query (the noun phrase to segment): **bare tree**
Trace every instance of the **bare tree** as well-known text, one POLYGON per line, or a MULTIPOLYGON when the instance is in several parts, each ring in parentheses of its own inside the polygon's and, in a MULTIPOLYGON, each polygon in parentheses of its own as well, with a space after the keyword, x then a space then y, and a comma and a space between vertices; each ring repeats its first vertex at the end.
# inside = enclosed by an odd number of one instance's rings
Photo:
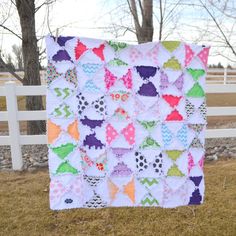
POLYGON ((138 43, 142 43, 152 41, 153 39, 153 30, 154 32, 153 23, 153 0, 143 0, 141 3, 141 0, 135 1, 137 0, 127 0, 127 1, 131 15, 132 14, 134 22, 137 40, 138 40, 138 43), (140 19, 138 11, 138 7, 141 13, 141 21, 140 19))
POLYGON ((129 32, 135 35, 139 43, 144 42, 152 41, 154 36, 157 35, 158 40, 164 40, 170 36, 177 29, 181 15, 181 10, 183 7, 181 4, 182 0, 171 1, 169 0, 128 0, 124 1, 118 1, 116 8, 110 9, 109 15, 110 13, 111 22, 110 27, 108 26, 106 30, 107 32, 112 34, 116 37, 122 36, 129 32), (116 15, 115 21, 114 19, 114 15, 116 15))
POLYGON ((15 56, 16 60, 16 66, 19 71, 22 71, 23 69, 23 58, 22 47, 20 45, 16 45, 16 44, 12 46, 12 50, 15 56))
MULTIPOLYGON (((22 46, 24 66, 24 72, 23 85, 41 85, 39 66, 39 54, 37 45, 37 41, 35 27, 35 13, 36 9, 34 0, 17 0, 15 1, 18 14, 20 19, 20 23, 22 35, 22 46)), ((26 96, 26 110, 44 110, 43 104, 42 97, 38 96, 26 96)), ((37 134, 45 131, 45 123, 41 121, 35 121, 33 122, 29 122, 27 126, 27 133, 33 134, 37 134)))
MULTIPOLYGON (((8 53, 8 54, 5 55, 6 61, 6 65, 9 69, 14 71, 15 69, 14 65, 12 61, 12 55, 8 53)), ((7 71, 5 66, 2 66, 1 61, 0 62, 0 71, 5 71, 3 72, 7 71)), ((0 53, 1 55, 1 51, 0 53)))
MULTIPOLYGON (((44 6, 52 3, 56 0, 45 0, 38 6, 35 5, 35 0, 11 0, 11 5, 10 7, 14 6, 17 10, 20 21, 21 35, 19 35, 13 30, 4 25, 7 19, 7 18, 0 23, 0 27, 16 36, 16 37, 22 41, 22 49, 24 69, 24 77, 22 78, 11 68, 6 64, 0 54, 0 66, 4 67, 17 79, 24 85, 41 85, 40 75, 39 54, 37 43, 38 41, 36 36, 35 21, 35 14, 44 6)), ((42 96, 26 96, 26 110, 44 110, 42 96)), ((44 121, 27 121, 27 134, 38 134, 44 132, 46 127, 44 121)), ((9 16, 9 14, 6 15, 9 16)))
POLYGON ((167 0, 158 0, 156 6, 157 4, 157 8, 158 9, 154 10, 154 14, 155 18, 157 21, 159 29, 158 34, 158 40, 165 40, 168 36, 172 34, 175 29, 177 28, 180 17, 181 8, 182 8, 181 4, 181 0, 174 2, 167 0), (170 23, 173 26, 171 27, 170 28, 170 23))
POLYGON ((11 54, 7 54, 6 57, 6 61, 7 65, 13 69, 14 71, 14 66, 12 61, 12 57, 11 54))
POLYGON ((225 45, 226 48, 229 48, 231 52, 234 56, 234 58, 226 56, 225 52, 218 53, 222 56, 233 62, 236 62, 236 48, 235 50, 236 42, 236 38, 234 35, 236 24, 235 20, 236 18, 236 9, 234 5, 230 5, 230 3, 233 4, 235 2, 226 0, 221 2, 217 2, 213 0, 208 1, 209 5, 201 0, 199 0, 200 4, 207 13, 211 19, 215 26, 218 31, 218 34, 215 34, 217 39, 221 44, 225 45), (220 16, 215 14, 217 13, 221 13, 220 16), (228 24, 224 24, 225 21, 228 24))

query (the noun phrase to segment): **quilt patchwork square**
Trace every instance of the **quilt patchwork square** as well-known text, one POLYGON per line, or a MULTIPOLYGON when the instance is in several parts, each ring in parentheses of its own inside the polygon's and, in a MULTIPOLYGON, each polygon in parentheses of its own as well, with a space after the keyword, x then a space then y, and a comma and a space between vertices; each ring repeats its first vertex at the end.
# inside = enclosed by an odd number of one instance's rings
POLYGON ((197 205, 202 203, 204 199, 204 178, 203 169, 205 152, 204 148, 206 123, 205 81, 208 55, 210 47, 176 41, 153 42, 137 45, 130 45, 119 42, 77 37, 56 37, 48 36, 46 40, 48 65, 47 70, 47 125, 50 184, 50 209, 57 210, 75 208, 95 208, 128 206, 137 207, 174 207, 186 205, 197 205))

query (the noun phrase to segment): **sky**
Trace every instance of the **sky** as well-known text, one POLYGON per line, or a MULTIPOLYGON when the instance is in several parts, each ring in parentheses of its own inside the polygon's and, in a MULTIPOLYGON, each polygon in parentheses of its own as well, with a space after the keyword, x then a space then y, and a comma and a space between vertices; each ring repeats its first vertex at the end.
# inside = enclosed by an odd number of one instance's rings
MULTIPOLYGON (((53 34, 55 34, 57 27, 59 31, 59 35, 72 35, 96 38, 109 39, 115 39, 115 33, 110 33, 107 28, 113 24, 123 24, 132 26, 132 22, 130 17, 126 17, 127 6, 125 0, 58 0, 54 5, 50 7, 49 14, 46 7, 44 7, 36 14, 37 36, 41 38, 49 33, 48 24, 53 34), (116 8, 118 4, 120 7, 116 8)), ((182 6, 177 12, 176 16, 173 17, 173 20, 166 23, 164 33, 165 37, 170 30, 171 34, 165 39, 170 40, 180 40, 202 44, 210 44, 212 47, 210 52, 209 63, 212 64, 216 64, 220 61, 222 65, 226 65, 230 62, 223 57, 216 55, 218 51, 223 49, 221 43, 213 42, 214 35, 205 35, 198 40, 199 36, 199 29, 206 27, 215 27, 211 20, 210 22, 206 13, 192 7, 182 6), (180 27, 175 29, 175 19, 180 27)), ((0 48, 3 53, 11 53, 12 45, 22 43, 16 37, 1 29, 0 30, 0 48)), ((17 13, 12 6, 10 11, 11 15, 5 24, 15 32, 20 34, 20 28, 17 13)), ((153 41, 158 41, 158 17, 157 0, 154 0, 154 27, 155 25, 153 41)), ((119 36, 116 40, 121 41, 125 41, 129 43, 136 43, 136 36, 132 33, 128 32, 123 36, 119 36)), ((2 4, 2 6, 0 5, 1 11, 0 22, 9 9, 9 4, 2 4)), ((173 6, 177 0, 170 0, 169 9, 173 6)), ((39 42, 39 47, 44 48, 44 39, 39 42)), ((36 0, 37 4, 41 4, 43 0, 36 0)), ((0 0, 0 2, 10 2, 7 0, 0 0)), ((227 49, 224 53, 228 54, 227 49)), ((230 25, 231 21, 226 23, 230 25)))

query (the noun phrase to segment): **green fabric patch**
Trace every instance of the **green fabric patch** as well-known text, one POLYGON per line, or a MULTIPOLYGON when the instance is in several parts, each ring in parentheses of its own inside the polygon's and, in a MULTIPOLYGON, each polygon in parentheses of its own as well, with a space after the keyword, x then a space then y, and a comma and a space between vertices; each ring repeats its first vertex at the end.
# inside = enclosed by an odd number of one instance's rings
POLYGON ((121 50, 127 47, 128 45, 126 43, 120 42, 116 42, 109 40, 108 43, 114 50, 115 52, 116 50, 116 52, 121 50))
POLYGON ((200 87, 199 83, 195 83, 193 87, 188 91, 187 96, 190 97, 204 97, 205 95, 205 93, 201 86, 200 87))
POLYGON ((141 201, 141 205, 144 206, 148 206, 159 205, 159 203, 156 198, 154 198, 151 194, 147 194, 149 195, 142 200, 141 201))
POLYGON ((72 114, 71 109, 70 111, 70 106, 65 104, 60 104, 58 108, 57 106, 52 113, 51 115, 53 115, 57 117, 61 117, 66 118, 70 117, 72 114))
POLYGON ((150 148, 158 148, 161 146, 151 137, 146 137, 145 139, 140 146, 141 149, 150 148))
POLYGON ((55 93, 57 97, 62 97, 60 98, 65 99, 70 96, 73 92, 72 90, 68 88, 63 88, 65 89, 57 88, 58 87, 54 88, 55 93))
POLYGON ((176 164, 174 164, 168 171, 167 175, 170 176, 180 176, 181 177, 185 175, 178 169, 178 168, 176 164))
POLYGON ((196 82, 200 79, 199 78, 205 74, 205 70, 201 69, 195 69, 189 68, 187 69, 188 73, 190 73, 193 78, 196 82))
POLYGON ((66 143, 68 144, 64 144, 58 147, 56 147, 52 148, 53 152, 57 154, 61 159, 63 159, 74 150, 75 146, 73 143, 66 143))
POLYGON ((62 163, 61 163, 58 168, 56 172, 58 174, 69 173, 74 174, 78 174, 77 168, 76 170, 74 167, 72 167, 67 161, 62 163))
POLYGON ((176 161, 180 156, 183 152, 184 151, 176 150, 169 150, 165 152, 167 153, 167 154, 169 158, 170 158, 174 161, 176 161))
POLYGON ((148 185, 149 187, 155 184, 159 184, 158 183, 157 179, 153 178, 142 178, 140 181, 141 184, 144 185, 148 185))
POLYGON ((172 58, 170 59, 166 62, 165 62, 163 67, 165 68, 169 68, 175 70, 181 70, 181 65, 178 60, 174 57, 170 57, 172 58))
POLYGON ((118 58, 114 58, 113 60, 109 61, 108 65, 113 66, 127 66, 128 64, 127 63, 123 61, 118 58))
POLYGON ((163 41, 162 44, 169 52, 172 52, 179 47, 180 43, 179 41, 163 41))
POLYGON ((149 131, 149 132, 153 130, 155 127, 157 123, 157 121, 138 121, 144 128, 145 129, 149 131))

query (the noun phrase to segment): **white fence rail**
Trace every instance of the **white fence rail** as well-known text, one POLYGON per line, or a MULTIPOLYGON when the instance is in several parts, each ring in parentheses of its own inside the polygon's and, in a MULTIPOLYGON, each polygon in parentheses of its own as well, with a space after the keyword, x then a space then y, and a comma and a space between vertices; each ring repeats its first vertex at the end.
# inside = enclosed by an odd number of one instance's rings
POLYGON ((236 84, 236 69, 222 68, 208 68, 207 73, 207 75, 206 82, 210 84, 236 84))
MULTIPOLYGON (((46 95, 46 86, 17 86, 14 82, 10 81, 5 83, 5 86, 0 87, 0 96, 5 96, 7 104, 7 111, 0 111, 0 121, 7 121, 9 129, 9 136, 0 136, 0 145, 10 145, 11 147, 12 168, 15 170, 21 170, 23 167, 23 162, 21 150, 21 145, 38 144, 46 144, 47 140, 46 135, 21 135, 20 132, 19 121, 32 120, 46 120, 46 111, 18 111, 17 100, 17 96, 31 96, 46 95)), ((207 116, 236 116, 236 107, 208 107, 207 112, 207 116)), ((234 129, 207 129, 206 134, 206 138, 215 138, 232 137, 236 137, 236 128, 234 129)), ((206 90, 207 93, 236 93, 236 84, 227 85, 213 84, 208 84, 206 90)))

